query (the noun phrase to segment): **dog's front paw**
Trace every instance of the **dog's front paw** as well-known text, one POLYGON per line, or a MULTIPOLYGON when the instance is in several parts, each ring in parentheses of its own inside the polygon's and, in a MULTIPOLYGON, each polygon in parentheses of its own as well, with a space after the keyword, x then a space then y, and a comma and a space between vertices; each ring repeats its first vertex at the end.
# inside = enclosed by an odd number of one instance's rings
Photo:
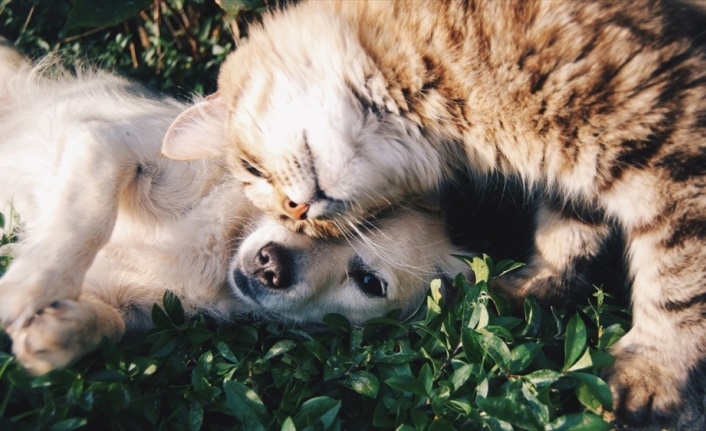
POLYGON ((4 279, 0 279, 0 324, 6 331, 11 332, 22 326, 35 315, 36 311, 42 307, 36 308, 35 299, 37 295, 36 289, 30 288, 25 289, 23 285, 17 285, 11 282, 9 275, 5 275, 4 279))
POLYGON ((13 352, 21 364, 31 373, 37 375, 45 373, 54 369, 65 367, 89 351, 95 349, 103 337, 96 325, 96 315, 93 308, 77 301, 67 300, 61 300, 53 303, 39 312, 20 328, 10 332, 13 342, 13 352))
POLYGON ((23 326, 41 310, 49 308, 50 304, 66 299, 73 300, 78 298, 81 292, 81 286, 72 273, 60 273, 40 271, 36 266, 30 265, 18 258, 0 281, 0 323, 7 332, 15 332, 23 326))
POLYGON ((619 348, 612 352, 616 358, 615 363, 603 374, 610 387, 613 395, 613 411, 618 422, 623 425, 634 426, 665 424, 673 420, 678 411, 684 388, 686 376, 679 376, 675 370, 680 368, 676 363, 674 367, 664 365, 639 351, 633 351, 619 348))

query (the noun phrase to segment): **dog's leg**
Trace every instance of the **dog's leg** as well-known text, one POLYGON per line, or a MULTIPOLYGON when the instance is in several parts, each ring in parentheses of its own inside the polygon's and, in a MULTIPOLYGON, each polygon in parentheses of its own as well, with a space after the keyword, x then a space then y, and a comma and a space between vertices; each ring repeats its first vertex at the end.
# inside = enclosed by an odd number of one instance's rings
POLYGON ((53 182, 50 194, 38 218, 27 222, 26 236, 19 245, 17 257, 0 282, 0 322, 10 332, 20 327, 39 311, 58 300, 79 298, 85 273, 92 263, 97 252, 110 238, 116 221, 119 195, 134 173, 136 163, 134 154, 124 136, 118 136, 119 128, 97 121, 81 123, 69 129, 70 135, 61 142, 60 156, 55 175, 49 177, 53 182))
POLYGON ((104 337, 116 341, 121 339, 125 330, 125 324, 122 316, 116 309, 96 299, 80 297, 77 301, 69 300, 60 300, 41 310, 23 326, 11 332, 13 340, 13 352, 21 364, 32 374, 42 374, 54 369, 67 366, 87 353, 96 349, 104 337))

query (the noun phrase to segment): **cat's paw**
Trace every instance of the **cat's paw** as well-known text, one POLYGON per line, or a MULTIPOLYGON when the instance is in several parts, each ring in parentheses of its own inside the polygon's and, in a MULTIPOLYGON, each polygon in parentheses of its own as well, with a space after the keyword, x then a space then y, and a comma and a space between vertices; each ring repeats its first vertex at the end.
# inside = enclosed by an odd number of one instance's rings
POLYGON ((629 426, 638 426, 669 423, 677 413, 683 397, 685 376, 680 376, 675 371, 676 367, 670 367, 642 354, 620 349, 612 352, 616 357, 615 363, 605 371, 603 376, 610 387, 613 395, 613 411, 617 421, 621 424, 629 426))
POLYGON ((76 359, 97 346, 101 339, 97 333, 95 323, 96 317, 91 307, 86 307, 77 301, 67 300, 61 300, 53 303, 39 312, 20 328, 10 332, 13 342, 13 352, 21 364, 31 373, 37 375, 45 373, 54 369, 65 367, 76 359))
POLYGON ((531 295, 536 297, 541 303, 551 305, 562 305, 567 301, 566 285, 566 277, 560 272, 548 267, 538 268, 535 266, 528 266, 504 275, 491 281, 491 288, 519 305, 523 302, 525 298, 531 295))

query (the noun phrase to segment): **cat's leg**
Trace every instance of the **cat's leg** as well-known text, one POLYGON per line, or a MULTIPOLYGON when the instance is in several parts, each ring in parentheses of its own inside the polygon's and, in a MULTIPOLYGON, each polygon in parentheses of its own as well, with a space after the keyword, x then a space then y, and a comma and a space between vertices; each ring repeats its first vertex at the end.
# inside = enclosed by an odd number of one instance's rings
POLYGON ((700 237, 705 233, 706 219, 692 212, 673 217, 671 222, 656 220, 642 228, 628 231, 630 271, 633 278, 632 302, 633 326, 611 351, 617 360, 605 375, 613 393, 615 414, 624 421, 637 424, 650 421, 674 419, 688 392, 689 377, 706 357, 706 250, 700 237))
POLYGON ((512 299, 520 301, 532 294, 545 304, 561 304, 570 299, 576 291, 587 291, 591 286, 589 276, 596 257, 603 252, 606 241, 611 232, 610 226, 597 217, 590 219, 580 216, 549 201, 545 201, 538 205, 535 221, 536 227, 533 252, 524 266, 493 281, 493 287, 512 299))
MULTIPOLYGON (((131 150, 120 142, 109 142, 109 138, 99 133, 106 126, 98 121, 68 126, 67 137, 56 145, 62 145, 55 172, 26 173, 30 175, 46 175, 45 183, 51 184, 49 193, 40 194, 42 202, 41 214, 34 220, 28 220, 22 240, 16 249, 19 254, 0 281, 0 322, 6 329, 11 330, 21 326, 36 313, 58 300, 79 298, 84 277, 98 251, 110 238, 117 216, 119 194, 134 174, 136 164, 131 150)), ((16 191, 30 193, 34 191, 16 191)))
POLYGON ((36 375, 69 365, 87 353, 96 349, 104 337, 119 342, 125 331, 125 323, 120 313, 114 308, 99 300, 88 297, 82 297, 77 300, 60 300, 41 310, 23 326, 11 332, 13 343, 13 352, 21 364, 31 373, 36 375))

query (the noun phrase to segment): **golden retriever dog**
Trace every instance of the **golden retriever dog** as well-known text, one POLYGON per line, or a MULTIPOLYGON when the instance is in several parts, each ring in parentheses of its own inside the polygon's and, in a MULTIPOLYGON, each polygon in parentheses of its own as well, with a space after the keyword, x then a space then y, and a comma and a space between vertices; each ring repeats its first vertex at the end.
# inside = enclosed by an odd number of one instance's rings
MULTIPOLYGON (((316 325, 326 313, 340 313, 356 324, 399 308, 402 317, 412 315, 422 302, 432 278, 452 277, 469 267, 451 255, 464 252, 450 242, 438 211, 401 205, 364 224, 353 226, 344 238, 314 239, 292 231, 265 217, 243 196, 242 185, 231 178, 223 161, 217 157, 184 163, 161 157, 162 142, 172 121, 189 106, 111 74, 94 70, 68 71, 51 58, 32 64, 4 42, 0 48, 0 206, 8 232, 12 223, 19 227, 19 241, 10 248, 14 260, 0 281, 0 322, 13 341, 13 353, 30 372, 37 374, 65 366, 95 348, 104 337, 115 340, 145 331, 151 326, 150 311, 168 289, 178 296, 189 316, 201 311, 221 321, 240 316, 269 319, 293 325, 316 325)), ((207 119, 192 119, 202 131, 198 137, 205 142, 218 139, 207 119)))

